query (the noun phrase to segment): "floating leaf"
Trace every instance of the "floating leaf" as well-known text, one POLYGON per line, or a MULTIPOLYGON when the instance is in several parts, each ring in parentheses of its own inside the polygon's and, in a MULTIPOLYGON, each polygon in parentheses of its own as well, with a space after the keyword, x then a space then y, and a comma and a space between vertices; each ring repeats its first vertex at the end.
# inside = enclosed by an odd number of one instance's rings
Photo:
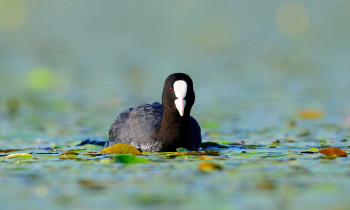
POLYGON ((110 163, 115 162, 111 159, 101 159, 100 158, 99 163, 110 163))
POLYGON ((86 179, 82 180, 79 180, 78 182, 81 186, 86 187, 92 189, 101 190, 99 189, 103 189, 108 186, 105 186, 101 181, 91 180, 86 179))
POLYGON ((289 127, 296 127, 297 126, 297 122, 292 120, 290 121, 288 121, 287 124, 289 127))
POLYGON ((19 149, 2 149, 1 148, 0 153, 6 153, 15 151, 19 151, 19 149))
POLYGON ((255 149, 263 146, 259 145, 244 145, 240 148, 245 149, 255 149))
POLYGON ((176 151, 179 152, 187 152, 185 151, 189 152, 190 151, 185 148, 177 148, 176 151))
POLYGON ((122 154, 118 155, 115 155, 114 158, 114 162, 122 163, 127 164, 144 163, 151 163, 152 161, 142 158, 136 156, 131 154, 122 154))
POLYGON ((261 190, 271 190, 277 187, 276 186, 276 185, 274 181, 270 180, 263 180, 258 183, 257 184, 257 188, 261 190))
POLYGON ((288 155, 286 154, 268 154, 268 155, 261 157, 264 158, 273 158, 284 157, 288 155))
POLYGON ((297 141, 293 139, 285 139, 284 141, 289 143, 293 143, 297 141))
POLYGON ((223 168, 222 166, 216 163, 205 161, 206 162, 201 162, 199 165, 199 169, 203 172, 208 172, 216 170, 222 170, 223 168))
POLYGON ((240 153, 238 153, 234 155, 247 156, 256 155, 254 156, 259 155, 268 155, 271 153, 265 152, 257 152, 251 151, 249 152, 243 151, 240 153))
POLYGON ((203 151, 192 151, 176 152, 172 153, 167 155, 168 158, 171 158, 179 156, 190 155, 200 156, 201 155, 208 155, 219 156, 220 154, 221 153, 217 151, 205 150, 203 151))
POLYGON ((241 142, 235 141, 236 142, 231 142, 230 145, 245 145, 246 142, 243 140, 239 141, 241 142))
POLYGON ((299 137, 304 137, 312 135, 310 134, 312 133, 308 130, 305 130, 296 135, 299 137))
POLYGON ((130 154, 141 155, 141 152, 135 147, 131 145, 122 143, 119 143, 115 144, 102 150, 100 153, 104 153, 121 154, 130 154))
POLYGON ((88 161, 91 159, 86 158, 82 158, 72 155, 73 156, 68 156, 62 155, 64 156, 60 156, 59 159, 66 159, 80 161, 88 161))
POLYGON ((204 160, 215 159, 213 157, 202 155, 203 156, 198 156, 199 159, 204 160))
POLYGON ((64 153, 60 155, 64 155, 68 156, 69 155, 70 156, 75 155, 76 156, 80 154, 72 150, 68 150, 70 151, 67 151, 64 153))
POLYGON ((72 151, 74 150, 68 150, 70 151, 66 151, 65 153, 59 155, 60 157, 60 159, 73 159, 79 155, 79 153, 72 151))
POLYGON ((309 119, 321 118, 324 117, 324 112, 319 110, 301 110, 300 112, 299 110, 298 116, 302 118, 309 119))
POLYGON ((33 155, 26 153, 14 153, 16 154, 11 154, 4 157, 33 157, 33 155))
POLYGON ((330 147, 323 149, 319 150, 319 153, 326 155, 328 157, 339 157, 337 156, 343 157, 347 157, 347 153, 343 150, 339 148, 335 147, 330 147))
POLYGON ((103 154, 95 152, 89 151, 91 152, 83 153, 82 155, 88 156, 95 157, 103 155, 103 154))
POLYGON ((315 153, 319 152, 319 149, 317 148, 310 148, 306 149, 300 152, 301 153, 315 153))
POLYGON ((281 142, 279 141, 281 140, 277 140, 273 142, 272 142, 270 146, 279 146, 281 142))
POLYGON ((227 141, 221 141, 218 143, 223 144, 224 144, 228 145, 232 143, 233 142, 227 141))

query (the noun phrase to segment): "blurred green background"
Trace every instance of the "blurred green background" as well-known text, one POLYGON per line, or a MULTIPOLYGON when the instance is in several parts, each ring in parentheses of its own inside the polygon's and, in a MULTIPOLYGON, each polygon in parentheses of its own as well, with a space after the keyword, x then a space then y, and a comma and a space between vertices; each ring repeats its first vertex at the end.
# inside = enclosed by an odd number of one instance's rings
POLYGON ((101 135, 106 132, 118 113, 128 107, 160 100, 164 79, 170 74, 176 72, 187 72, 194 80, 197 99, 192 114, 203 122, 213 120, 229 121, 236 118, 252 123, 275 123, 283 117, 288 118, 301 109, 320 109, 332 116, 339 117, 350 113, 349 99, 350 33, 350 2, 345 0, 323 1, 279 1, 275 0, 259 1, 175 1, 153 0, 147 1, 39 0, 0 0, 0 98, 1 110, 0 135, 4 138, 18 135, 26 129, 39 132, 33 136, 48 135, 52 136, 73 135, 101 135))

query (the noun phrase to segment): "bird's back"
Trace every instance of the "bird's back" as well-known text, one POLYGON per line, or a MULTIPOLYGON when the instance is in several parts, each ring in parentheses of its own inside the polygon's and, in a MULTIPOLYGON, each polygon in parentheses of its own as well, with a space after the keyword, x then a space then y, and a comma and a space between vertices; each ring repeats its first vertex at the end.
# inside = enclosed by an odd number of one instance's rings
POLYGON ((161 122, 162 116, 162 105, 158 102, 151 104, 142 104, 137 107, 126 110, 119 115, 116 120, 111 126, 109 132, 109 139, 105 146, 107 147, 117 143, 124 143, 132 145, 142 150, 148 150, 147 147, 155 146, 153 140, 151 136, 156 128, 157 125, 161 122))

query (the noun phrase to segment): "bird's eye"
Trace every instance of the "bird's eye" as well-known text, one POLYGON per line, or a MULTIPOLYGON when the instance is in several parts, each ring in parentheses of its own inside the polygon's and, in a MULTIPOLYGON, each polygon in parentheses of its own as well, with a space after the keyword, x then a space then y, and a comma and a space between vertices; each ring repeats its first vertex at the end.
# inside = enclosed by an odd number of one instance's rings
POLYGON ((172 88, 169 88, 169 90, 172 94, 174 91, 172 88))

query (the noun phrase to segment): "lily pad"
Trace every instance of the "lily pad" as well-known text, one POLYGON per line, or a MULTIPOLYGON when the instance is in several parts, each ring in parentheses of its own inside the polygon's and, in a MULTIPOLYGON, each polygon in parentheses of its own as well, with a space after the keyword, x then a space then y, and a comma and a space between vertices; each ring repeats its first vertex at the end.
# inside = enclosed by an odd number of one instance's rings
POLYGON ((13 153, 15 154, 11 154, 4 157, 15 158, 33 158, 33 155, 32 154, 24 153, 13 153))
POLYGON ((319 153, 326 155, 328 157, 346 157, 348 156, 347 153, 343 150, 339 148, 335 147, 330 147, 323 149, 319 150, 319 153))
POLYGON ((130 164, 143 163, 151 163, 153 162, 144 158, 138 157, 132 154, 120 154, 118 155, 114 155, 114 159, 113 157, 114 162, 126 164, 130 164))
POLYGON ((119 143, 115 144, 102 150, 100 153, 104 153, 119 154, 130 154, 141 155, 141 152, 136 148, 134 146, 122 143, 119 143))
POLYGON ((203 172, 210 172, 216 170, 222 170, 223 168, 222 166, 216 163, 211 162, 207 161, 203 162, 202 161, 199 165, 199 169, 203 172))

